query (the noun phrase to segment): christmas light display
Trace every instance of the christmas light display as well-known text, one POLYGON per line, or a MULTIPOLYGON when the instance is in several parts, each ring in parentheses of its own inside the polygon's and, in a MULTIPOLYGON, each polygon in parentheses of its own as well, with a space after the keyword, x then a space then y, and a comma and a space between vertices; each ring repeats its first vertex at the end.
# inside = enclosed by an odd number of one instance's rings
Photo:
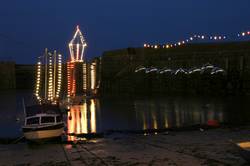
POLYGON ((72 39, 69 43, 69 47, 70 57, 67 67, 67 71, 68 93, 68 97, 81 95, 87 92, 88 86, 88 73, 89 71, 85 56, 84 55, 85 48, 87 44, 80 30, 79 26, 77 26, 74 35, 72 39))
POLYGON ((44 55, 39 57, 39 59, 37 65, 36 84, 35 95, 38 101, 40 102, 45 101, 54 102, 60 97, 62 76, 62 59, 61 54, 57 54, 54 50, 54 54, 50 53, 46 48, 44 55))

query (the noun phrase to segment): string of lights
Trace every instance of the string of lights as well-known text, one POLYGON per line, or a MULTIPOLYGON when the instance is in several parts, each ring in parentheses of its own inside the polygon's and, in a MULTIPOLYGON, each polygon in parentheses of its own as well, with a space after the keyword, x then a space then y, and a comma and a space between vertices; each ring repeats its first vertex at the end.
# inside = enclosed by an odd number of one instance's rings
POLYGON ((67 81, 68 89, 67 87, 68 91, 68 94, 67 94, 69 98, 73 93, 74 96, 75 92, 75 78, 73 74, 72 75, 73 71, 71 70, 75 68, 75 66, 73 62, 67 62, 67 77, 68 83, 67 81))
POLYGON ((250 31, 247 31, 239 33, 238 32, 237 36, 233 35, 234 36, 220 35, 207 35, 201 34, 190 36, 190 37, 183 40, 181 40, 175 43, 170 43, 161 45, 159 44, 151 45, 153 44, 144 43, 143 47, 146 48, 152 48, 156 49, 160 48, 164 48, 169 49, 167 48, 172 48, 180 46, 196 41, 205 41, 214 42, 230 40, 235 39, 235 36, 238 39, 243 39, 245 37, 250 36, 250 31))
POLYGON ((53 81, 52 65, 52 56, 53 55, 49 54, 49 76, 48 91, 48 100, 52 101, 53 99, 53 84, 52 79, 53 81))
POLYGON ((85 62, 83 65, 83 90, 85 90, 86 92, 87 88, 87 82, 84 80, 87 80, 87 65, 85 62))
POLYGON ((58 70, 57 68, 58 72, 58 77, 57 82, 58 80, 57 85, 56 97, 59 98, 60 93, 61 89, 62 74, 62 55, 60 54, 58 54, 58 70))
POLYGON ((188 75, 188 74, 192 74, 198 72, 201 74, 205 73, 206 71, 210 73, 212 75, 219 73, 225 73, 225 70, 221 68, 214 65, 211 65, 210 63, 206 63, 208 64, 205 64, 200 67, 194 67, 190 69, 178 68, 180 69, 171 69, 166 67, 159 69, 155 67, 148 67, 140 66, 136 68, 135 73, 142 72, 143 70, 146 74, 154 72, 158 74, 171 73, 169 74, 177 75, 181 73, 188 75))
POLYGON ((53 102, 60 97, 60 95, 62 83, 61 84, 62 78, 62 56, 61 54, 57 54, 56 51, 52 54, 47 52, 47 48, 43 56, 39 57, 37 64, 36 84, 35 95, 39 102, 43 100, 47 100, 48 101, 53 102), (44 75, 44 77, 42 77, 42 72, 44 75), (45 82, 42 85, 41 82, 45 82), (44 94, 41 92, 44 91, 44 94), (44 72, 41 71, 44 70, 44 72), (40 79, 45 79, 43 80, 40 79))
POLYGON ((91 63, 90 67, 91 77, 91 89, 94 90, 96 86, 96 72, 95 74, 96 70, 96 63, 94 62, 95 63, 91 63))
POLYGON ((41 77, 41 62, 40 59, 37 63, 37 73, 36 86, 35 95, 40 102, 40 92, 39 94, 40 90, 40 83, 41 79, 40 81, 41 77))

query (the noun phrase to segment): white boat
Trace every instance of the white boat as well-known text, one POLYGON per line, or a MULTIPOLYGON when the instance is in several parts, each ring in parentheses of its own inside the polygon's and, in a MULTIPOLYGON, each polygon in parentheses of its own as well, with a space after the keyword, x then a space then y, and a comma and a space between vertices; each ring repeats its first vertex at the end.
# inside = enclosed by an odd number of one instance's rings
POLYGON ((26 139, 35 141, 36 140, 49 139, 59 137, 62 135, 64 128, 64 124, 62 120, 62 118, 60 114, 47 114, 41 113, 43 114, 37 114, 33 116, 27 117, 25 119, 25 124, 22 128, 24 135, 24 136, 26 139))
POLYGON ((26 115, 25 120, 24 126, 22 128, 24 136, 27 140, 35 141, 54 138, 59 137, 63 134, 64 127, 64 123, 62 119, 62 115, 61 114, 58 106, 56 105, 45 104, 41 105, 35 105, 28 107, 26 107, 25 112, 26 115))

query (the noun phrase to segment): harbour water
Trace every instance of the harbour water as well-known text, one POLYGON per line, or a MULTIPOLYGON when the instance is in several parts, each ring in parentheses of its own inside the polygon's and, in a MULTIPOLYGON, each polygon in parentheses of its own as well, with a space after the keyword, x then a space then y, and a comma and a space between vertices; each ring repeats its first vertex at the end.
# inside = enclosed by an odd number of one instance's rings
MULTIPOLYGON (((206 124, 210 120, 215 120, 222 124, 231 125, 243 125, 250 122, 250 98, 229 97, 225 98, 221 97, 188 97, 160 97, 133 99, 123 98, 108 98, 83 100, 83 104, 72 106, 68 112, 64 116, 65 122, 67 125, 65 132, 69 141, 75 140, 75 135, 92 135, 110 132, 138 132, 145 133, 151 131, 155 132, 167 129, 181 129, 196 125, 201 125, 206 124)), ((0 101, 0 138, 17 138, 22 136, 21 128, 24 118, 22 100, 29 101, 32 97, 32 92, 28 91, 5 91, 0 94, 1 103, 0 101)))

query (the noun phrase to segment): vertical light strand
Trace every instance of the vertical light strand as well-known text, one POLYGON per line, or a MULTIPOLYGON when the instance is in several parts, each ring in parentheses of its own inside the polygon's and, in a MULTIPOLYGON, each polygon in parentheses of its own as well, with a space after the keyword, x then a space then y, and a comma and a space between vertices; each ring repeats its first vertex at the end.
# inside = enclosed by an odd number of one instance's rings
POLYGON ((61 90, 61 86, 62 76, 62 58, 61 54, 58 54, 58 65, 57 72, 58 70, 57 75, 58 75, 57 80, 57 86, 56 97, 59 98, 61 90))
POLYGON ((71 62, 75 61, 74 56, 73 48, 73 44, 71 43, 69 43, 69 47, 71 59, 71 62))
POLYGON ((53 77, 53 99, 55 99, 56 95, 56 89, 57 85, 56 87, 57 72, 57 54, 55 49, 53 56, 54 61, 53 62, 53 74, 54 72, 53 77))
POLYGON ((67 62, 67 85, 68 89, 67 87, 68 97, 70 97, 71 93, 71 70, 70 66, 71 68, 70 63, 71 62, 67 62))
POLYGON ((83 46, 82 44, 81 55, 80 59, 81 57, 81 61, 83 61, 84 49, 86 46, 86 44, 84 44, 83 46))
POLYGON ((75 67, 73 62, 68 62, 67 65, 67 75, 68 81, 67 79, 68 89, 68 94, 67 96, 69 97, 75 94, 76 82, 75 83, 74 69, 75 67))
POLYGON ((80 46, 77 42, 76 49, 77 49, 76 52, 76 61, 80 61, 79 56, 79 48, 80 50, 79 46, 80 46))
POLYGON ((83 66, 83 89, 86 93, 87 87, 87 65, 84 61, 83 66))
POLYGON ((53 81, 52 83, 53 79, 52 66, 52 56, 53 55, 49 54, 49 78, 48 93, 48 100, 52 101, 53 99, 53 91, 52 93, 53 89, 53 81))
POLYGON ((91 89, 94 90, 96 86, 96 63, 94 62, 92 63, 90 69, 91 67, 90 71, 91 69, 90 73, 91 71, 91 89))
POLYGON ((40 58, 37 64, 37 72, 36 83, 36 87, 35 94, 38 100, 41 100, 40 95, 40 88, 41 74, 41 63, 40 58))
MULTIPOLYGON (((75 73, 73 76, 72 91, 73 96, 75 96, 76 92, 76 84, 75 73)), ((72 68, 74 68, 73 66, 72 68)))
POLYGON ((75 81, 75 64, 74 63, 70 63, 70 65, 71 73, 70 71, 71 77, 71 93, 70 91, 72 97, 73 96, 75 95, 76 82, 75 81))
POLYGON ((44 99, 47 99, 48 97, 48 92, 47 94, 48 90, 48 50, 46 47, 45 52, 44 57, 43 57, 45 62, 44 69, 44 99))

